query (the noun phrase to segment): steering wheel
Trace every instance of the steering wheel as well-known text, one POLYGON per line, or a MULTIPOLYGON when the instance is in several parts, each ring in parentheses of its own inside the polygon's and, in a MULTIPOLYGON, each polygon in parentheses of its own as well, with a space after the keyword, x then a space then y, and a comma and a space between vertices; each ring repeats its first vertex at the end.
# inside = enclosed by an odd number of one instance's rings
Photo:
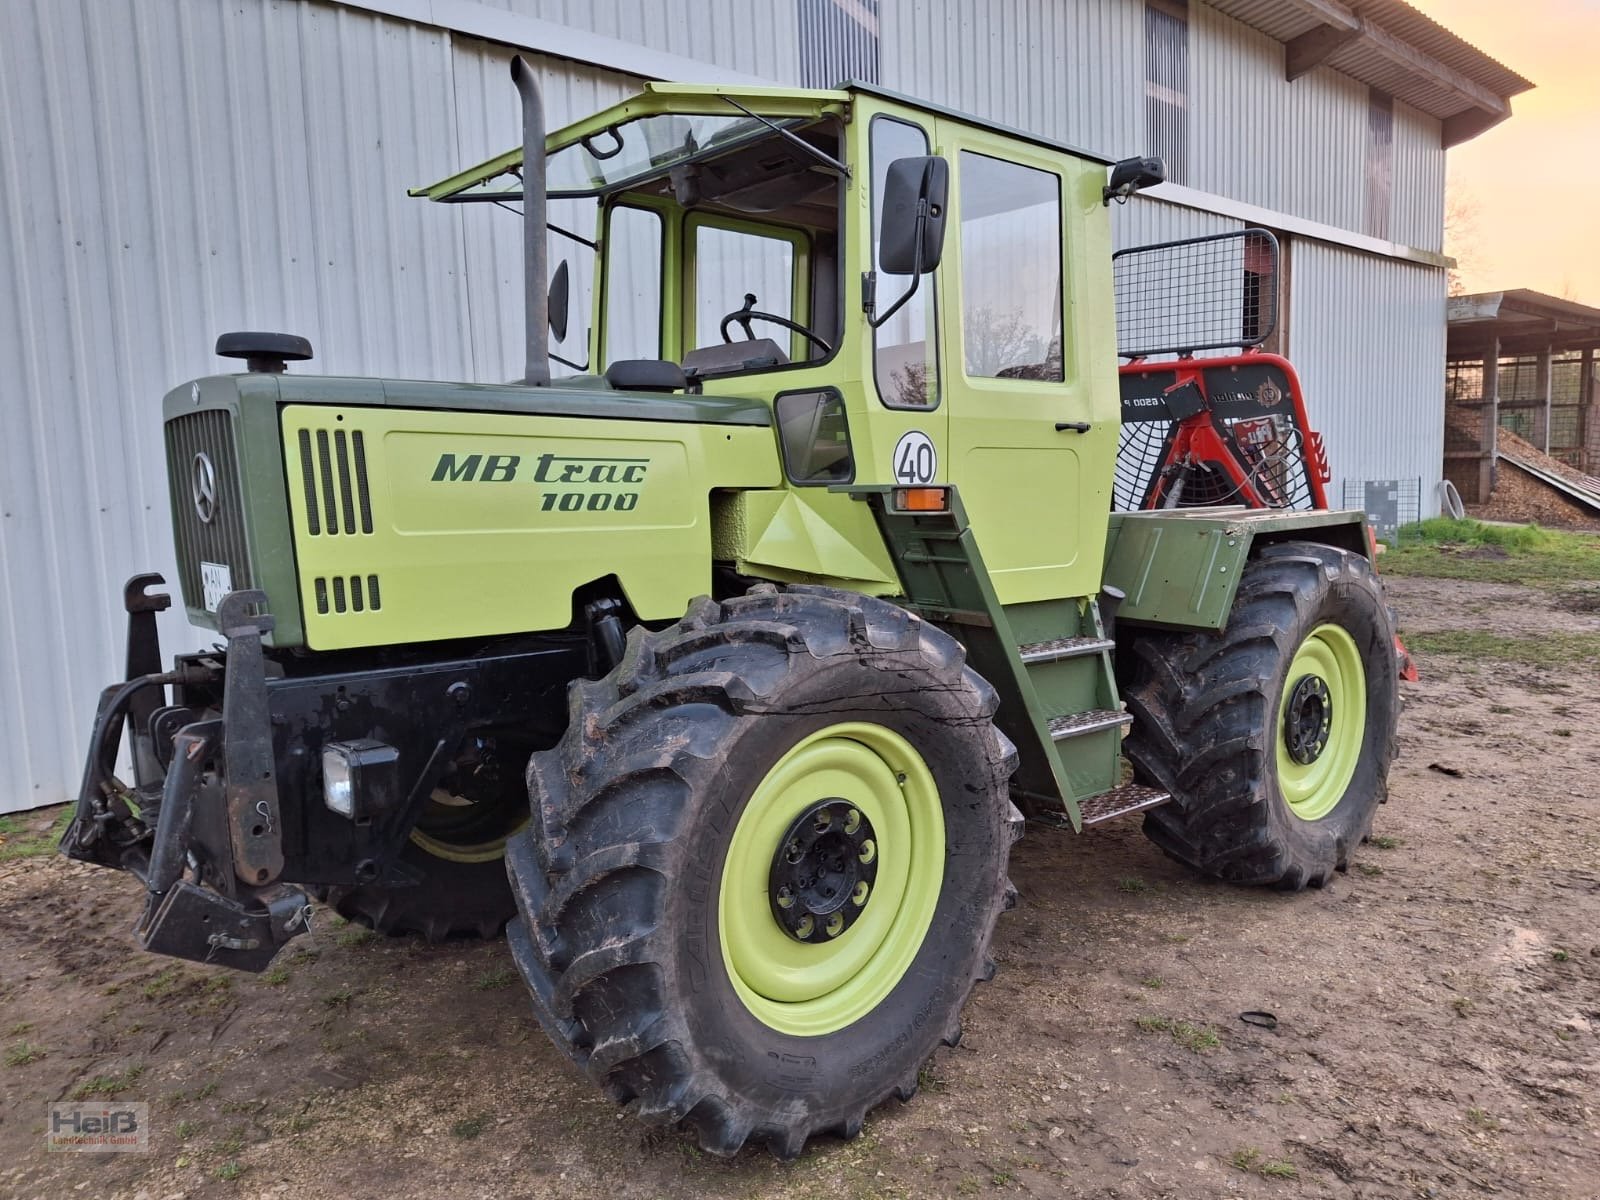
POLYGON ((751 320, 760 320, 778 325, 800 335, 819 348, 825 354, 832 354, 832 346, 823 338, 807 327, 786 317, 755 310, 756 296, 752 293, 746 293, 744 307, 729 313, 722 318, 719 329, 724 343, 733 343, 729 330, 730 324, 737 322, 742 326, 747 340, 756 340, 750 325, 751 320))

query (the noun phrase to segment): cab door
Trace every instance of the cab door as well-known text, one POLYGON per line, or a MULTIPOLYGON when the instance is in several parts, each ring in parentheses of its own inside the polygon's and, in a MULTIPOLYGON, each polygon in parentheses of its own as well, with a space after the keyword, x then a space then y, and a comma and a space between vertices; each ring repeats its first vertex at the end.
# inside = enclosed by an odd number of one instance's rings
POLYGON ((1063 265, 1079 261, 1068 241, 1069 229, 1083 229, 1083 186, 1071 157, 947 120, 939 124, 938 145, 950 162, 952 211, 943 258, 942 373, 949 410, 949 478, 957 485, 1002 604, 1095 594, 1098 588, 1107 518, 1101 467, 1115 459, 1117 416, 1097 420, 1094 369, 1085 370, 1083 336, 1079 305, 1111 305, 1110 295, 1075 295, 1101 278, 1091 270, 1075 281, 1063 265))

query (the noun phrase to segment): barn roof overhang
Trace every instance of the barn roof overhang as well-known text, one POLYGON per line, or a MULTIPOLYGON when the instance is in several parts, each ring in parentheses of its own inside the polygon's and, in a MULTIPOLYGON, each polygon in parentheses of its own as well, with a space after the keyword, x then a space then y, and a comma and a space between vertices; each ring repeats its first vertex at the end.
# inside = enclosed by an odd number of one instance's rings
POLYGON ((1284 43, 1286 76, 1291 82, 1319 66, 1329 66, 1442 121, 1442 141, 1447 148, 1470 139, 1511 116, 1510 98, 1533 87, 1532 83, 1401 0, 1206 0, 1212 7, 1284 43))
POLYGON ((1470 360, 1491 352, 1497 341, 1502 357, 1600 348, 1600 309, 1525 288, 1449 298, 1447 309, 1448 358, 1470 360))

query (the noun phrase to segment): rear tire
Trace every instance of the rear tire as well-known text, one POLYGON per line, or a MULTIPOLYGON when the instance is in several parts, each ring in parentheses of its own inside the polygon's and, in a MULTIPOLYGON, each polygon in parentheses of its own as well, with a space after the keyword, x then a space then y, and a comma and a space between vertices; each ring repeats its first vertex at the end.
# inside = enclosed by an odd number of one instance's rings
POLYGON ((1171 793, 1173 801, 1146 814, 1144 832, 1168 854, 1201 872, 1226 881, 1294 889, 1322 885, 1369 832, 1376 808, 1386 797, 1386 779, 1394 748, 1397 691, 1393 628, 1380 585, 1366 558, 1318 543, 1286 543, 1265 547, 1246 567, 1227 626, 1222 633, 1140 633, 1128 646, 1134 683, 1125 692, 1134 723, 1124 749, 1140 781, 1171 793))
POLYGON ((558 748, 534 755, 528 771, 534 821, 509 842, 508 865, 521 912, 507 933, 545 1032, 609 1095, 649 1123, 687 1125, 706 1151, 729 1156, 753 1139, 790 1158, 820 1131, 854 1137, 868 1112, 892 1095, 909 1100, 928 1055, 959 1037, 958 1015, 974 981, 993 973, 987 950, 997 916, 1013 899, 1005 864, 1022 823, 1006 792, 1016 753, 992 722, 996 693, 969 669, 957 642, 894 604, 832 589, 759 586, 741 599, 697 602, 686 619, 659 633, 634 630, 623 662, 606 679, 572 685, 570 729, 558 748), (842 805, 831 831, 851 831, 876 870, 866 891, 853 874, 840 895, 862 896, 854 925, 823 934, 845 909, 823 906, 805 941, 779 923, 788 867, 818 809, 842 805))

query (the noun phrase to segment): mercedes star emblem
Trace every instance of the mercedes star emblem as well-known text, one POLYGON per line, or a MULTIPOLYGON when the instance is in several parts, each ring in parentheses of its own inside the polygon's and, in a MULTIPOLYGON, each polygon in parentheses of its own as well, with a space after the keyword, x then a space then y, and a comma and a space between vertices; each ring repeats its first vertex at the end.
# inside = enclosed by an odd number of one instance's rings
POLYGON ((195 509, 202 522, 209 524, 214 518, 217 508, 217 493, 215 469, 208 455, 201 451, 194 456, 191 483, 192 496, 195 509))

